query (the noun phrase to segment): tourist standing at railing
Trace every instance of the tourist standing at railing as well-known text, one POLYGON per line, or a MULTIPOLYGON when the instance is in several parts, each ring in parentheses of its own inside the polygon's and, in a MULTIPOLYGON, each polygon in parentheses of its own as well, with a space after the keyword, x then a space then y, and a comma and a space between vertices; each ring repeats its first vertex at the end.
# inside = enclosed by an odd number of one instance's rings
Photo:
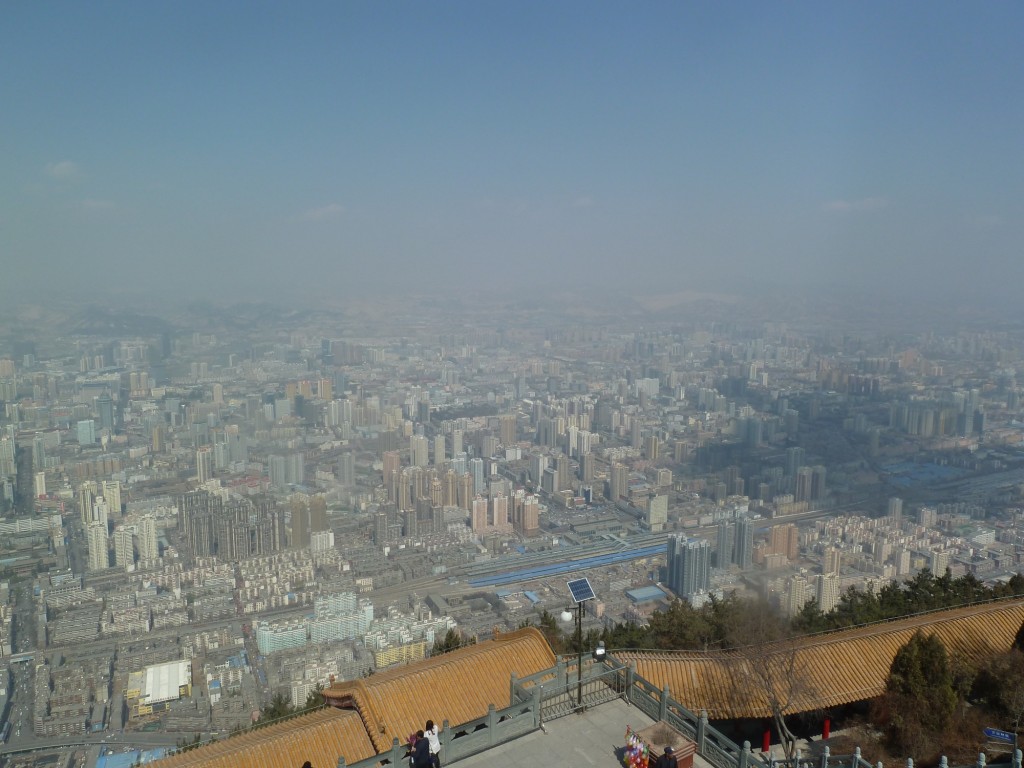
POLYGON ((434 724, 433 720, 427 720, 424 732, 426 739, 428 740, 431 763, 434 768, 441 768, 439 756, 441 746, 439 738, 440 729, 434 724))
POLYGON ((429 747, 429 742, 425 735, 423 730, 417 731, 410 760, 411 768, 431 768, 432 764, 432 760, 429 747))

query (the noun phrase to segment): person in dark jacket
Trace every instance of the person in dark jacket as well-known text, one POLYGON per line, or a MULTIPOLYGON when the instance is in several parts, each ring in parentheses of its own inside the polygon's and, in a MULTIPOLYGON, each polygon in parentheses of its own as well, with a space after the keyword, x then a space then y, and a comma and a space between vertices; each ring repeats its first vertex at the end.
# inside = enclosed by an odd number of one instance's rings
POLYGON ((677 768, 678 764, 675 756, 673 747, 669 745, 665 747, 663 753, 658 759, 655 765, 655 768, 677 768))
POLYGON ((419 730, 416 734, 411 757, 411 768, 431 768, 433 763, 429 748, 429 741, 425 736, 423 731, 419 730))

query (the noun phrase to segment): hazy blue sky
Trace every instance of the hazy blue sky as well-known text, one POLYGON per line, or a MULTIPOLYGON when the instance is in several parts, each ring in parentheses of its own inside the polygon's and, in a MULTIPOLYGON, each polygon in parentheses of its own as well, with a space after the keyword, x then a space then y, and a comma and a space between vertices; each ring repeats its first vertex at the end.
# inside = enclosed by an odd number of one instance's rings
POLYGON ((18 299, 125 289, 229 297, 419 290, 443 287, 476 292, 615 289, 658 292, 766 285, 876 284, 909 296, 980 295, 988 285, 1005 292, 1024 284, 1024 4, 1017 2, 611 3, 591 2, 8 2, 0 11, 0 293, 18 299))

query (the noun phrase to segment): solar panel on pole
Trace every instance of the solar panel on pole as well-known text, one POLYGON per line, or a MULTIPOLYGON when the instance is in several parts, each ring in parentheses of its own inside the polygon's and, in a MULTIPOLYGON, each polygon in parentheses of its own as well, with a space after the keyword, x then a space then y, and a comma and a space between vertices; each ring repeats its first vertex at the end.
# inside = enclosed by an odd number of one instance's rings
POLYGON ((592 599, 596 598, 594 591, 587 578, 580 578, 567 583, 572 598, 576 604, 592 599))

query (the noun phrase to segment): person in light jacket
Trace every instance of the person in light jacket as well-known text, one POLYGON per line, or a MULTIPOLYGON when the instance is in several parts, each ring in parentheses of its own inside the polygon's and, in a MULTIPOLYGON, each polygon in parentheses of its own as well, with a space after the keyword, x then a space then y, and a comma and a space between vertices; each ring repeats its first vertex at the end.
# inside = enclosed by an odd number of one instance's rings
POLYGON ((436 726, 432 720, 427 720, 424 732, 429 744, 429 749, 433 768, 441 768, 439 756, 441 746, 439 738, 440 729, 436 726))

